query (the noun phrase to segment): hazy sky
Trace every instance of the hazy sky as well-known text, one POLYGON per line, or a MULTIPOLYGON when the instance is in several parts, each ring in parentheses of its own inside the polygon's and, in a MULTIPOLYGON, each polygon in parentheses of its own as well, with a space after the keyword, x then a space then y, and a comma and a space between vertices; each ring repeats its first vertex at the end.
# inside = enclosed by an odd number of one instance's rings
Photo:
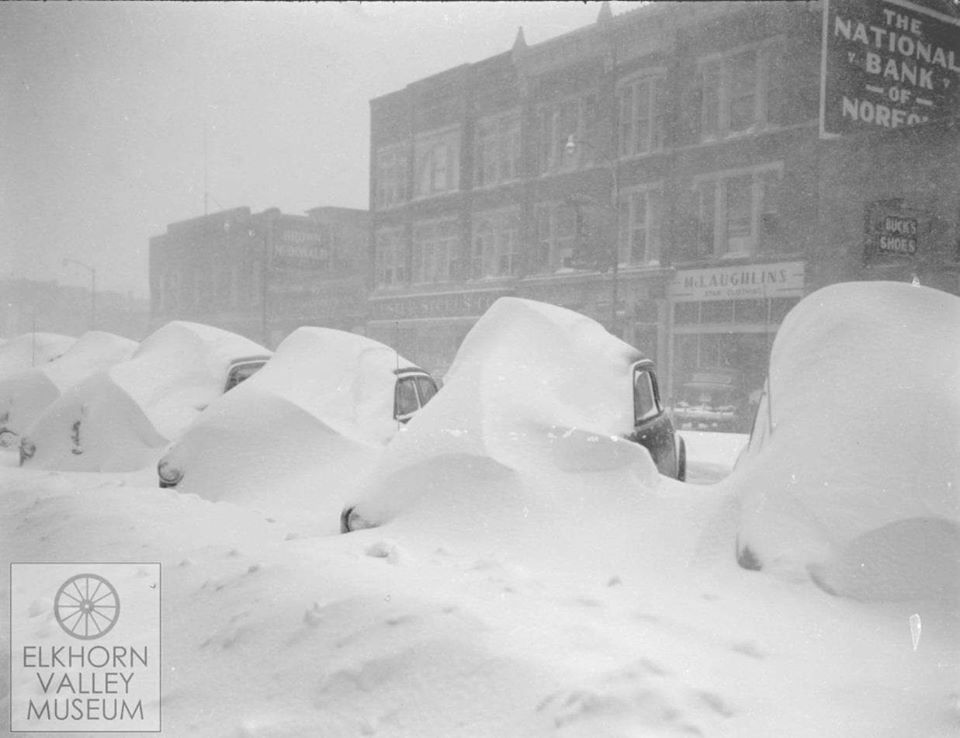
MULTIPOLYGON (((168 223, 204 214, 204 126, 210 212, 245 205, 256 211, 275 206, 291 214, 322 205, 368 207, 369 100, 430 74, 508 50, 522 24, 528 44, 542 41, 596 20, 599 3, 373 3, 19 2, 0 5, 0 275, 88 285, 89 272, 61 261, 68 256, 97 268, 98 287, 147 295, 148 237, 163 233, 168 223)), ((614 13, 622 12, 626 3, 615 3, 614 13)))

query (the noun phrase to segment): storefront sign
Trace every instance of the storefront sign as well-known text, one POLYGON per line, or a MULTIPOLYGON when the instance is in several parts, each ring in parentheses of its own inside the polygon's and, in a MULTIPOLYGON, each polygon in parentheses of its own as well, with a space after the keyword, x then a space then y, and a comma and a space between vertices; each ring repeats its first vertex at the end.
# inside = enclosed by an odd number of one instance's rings
POLYGON ((821 136, 826 137, 867 129, 904 127, 955 115, 960 105, 960 20, 902 0, 826 0, 824 8, 821 83, 821 136))
POLYGON ((411 295, 402 297, 374 298, 370 301, 371 320, 388 320, 455 317, 479 317, 500 297, 511 293, 499 291, 472 291, 411 295))
POLYGON ((898 254, 911 256, 917 253, 917 244, 918 222, 916 218, 892 216, 885 216, 881 224, 877 243, 879 251, 892 254, 898 254))
POLYGON ((921 248, 926 218, 922 211, 910 207, 900 199, 870 202, 866 208, 864 264, 879 263, 896 263, 917 258, 921 248))
POLYGON ((271 267, 279 269, 287 269, 301 271, 315 271, 327 269, 329 265, 329 248, 321 242, 321 233, 298 229, 286 229, 278 228, 274 233, 271 257, 271 267))
POLYGON ((670 287, 670 298, 674 301, 688 301, 785 297, 798 297, 803 295, 805 266, 803 261, 762 264, 678 271, 670 287))

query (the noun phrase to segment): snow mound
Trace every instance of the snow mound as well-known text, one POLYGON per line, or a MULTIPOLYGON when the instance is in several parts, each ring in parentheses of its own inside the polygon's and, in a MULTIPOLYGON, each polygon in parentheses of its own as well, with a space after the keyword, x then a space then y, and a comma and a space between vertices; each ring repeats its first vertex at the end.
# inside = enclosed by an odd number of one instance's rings
POLYGON ((31 333, 18 336, 0 344, 0 379, 8 376, 46 363, 59 357, 72 346, 76 339, 64 335, 49 333, 31 333))
POLYGON ((214 398, 222 394, 230 364, 239 358, 271 355, 267 349, 246 338, 212 326, 175 320, 163 326, 148 337, 130 360, 117 365, 109 370, 110 379, 134 400, 160 434, 169 439, 177 437, 214 398))
POLYGON ((285 399, 308 412, 339 433, 357 442, 380 445, 388 441, 398 431, 394 416, 394 395, 397 369, 416 368, 413 364, 388 346, 363 336, 329 328, 301 327, 288 336, 280 345, 270 363, 247 382, 249 386, 285 399))
POLYGON ((98 331, 89 331, 81 336, 61 357, 39 368, 61 392, 97 371, 108 368, 131 357, 139 346, 138 342, 108 332, 98 331))
POLYGON ((659 475, 646 449, 621 437, 632 430, 631 363, 642 357, 637 350, 609 334, 597 322, 566 309, 520 298, 501 298, 481 317, 464 340, 437 396, 424 408, 390 444, 362 505, 364 519, 383 522, 428 496, 446 497, 446 504, 461 504, 466 515, 471 506, 468 490, 488 482, 509 499, 522 484, 506 481, 512 474, 539 475, 543 472, 628 474, 634 482, 653 488, 659 484, 659 475))
POLYGON ((728 482, 741 499, 740 553, 743 564, 803 577, 806 570, 827 590, 864 599, 955 595, 960 579, 958 567, 960 503, 960 299, 938 290, 898 283, 870 282, 833 285, 807 296, 786 318, 771 349, 770 392, 762 401, 751 441, 728 482))
POLYGON ((105 332, 92 331, 83 335, 59 358, 0 380, 0 445, 13 445, 30 424, 65 390, 97 371, 129 358, 137 346, 136 342, 105 332))
POLYGON ((25 433, 37 451, 26 464, 37 468, 83 471, 132 471, 154 463, 162 447, 179 436, 213 399, 223 393, 228 369, 232 361, 251 356, 269 356, 269 352, 246 338, 212 327, 183 322, 173 322, 162 327, 145 340, 131 358, 92 375, 70 389, 46 409, 25 433))
POLYGON ((336 533, 340 509, 363 470, 373 468, 385 443, 397 430, 393 416, 396 369, 414 366, 389 347, 361 336, 326 328, 301 327, 284 340, 269 363, 245 383, 214 401, 164 457, 161 463, 184 474, 177 490, 213 500, 242 504, 286 522, 298 521, 313 531, 336 533))

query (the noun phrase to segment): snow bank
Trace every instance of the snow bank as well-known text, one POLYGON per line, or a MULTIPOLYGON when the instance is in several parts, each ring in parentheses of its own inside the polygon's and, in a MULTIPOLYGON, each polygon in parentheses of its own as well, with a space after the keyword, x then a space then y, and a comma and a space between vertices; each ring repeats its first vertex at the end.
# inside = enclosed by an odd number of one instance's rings
POLYGON ((0 344, 0 379, 8 376, 46 363, 60 356, 73 345, 76 339, 62 335, 50 333, 32 333, 18 336, 0 344))
POLYGON ((109 376, 118 387, 129 395, 144 412, 159 434, 169 439, 177 437, 213 399, 223 393, 228 369, 231 363, 239 358, 271 355, 268 350, 246 338, 215 327, 190 322, 174 321, 163 326, 148 337, 131 359, 110 369, 109 376))
POLYGON ((98 331, 90 331, 85 333, 59 358, 39 368, 61 392, 97 371, 108 368, 131 357, 139 346, 138 342, 108 332, 98 331))
POLYGON ((97 371, 107 368, 130 357, 137 347, 137 342, 112 334, 98 331, 91 331, 84 334, 59 358, 0 380, 0 445, 14 445, 19 437, 44 409, 58 398, 61 393, 97 371))
POLYGON ((387 442, 397 432, 397 422, 393 419, 396 370, 416 367, 392 348, 364 336, 328 328, 301 327, 288 336, 278 348, 271 362, 248 382, 251 386, 285 399, 306 411, 339 433, 357 442, 378 445, 387 442))
POLYGON ((553 488, 563 487, 565 475, 582 473, 613 474, 626 488, 657 487, 660 478, 647 450, 620 437, 632 430, 631 363, 641 357, 637 350, 607 333, 597 322, 563 308, 518 298, 501 298, 482 316, 464 340, 438 394, 390 444, 373 482, 358 508, 369 522, 382 522, 420 506, 426 498, 433 498, 432 504, 458 508, 465 517, 493 506, 492 500, 474 497, 474 489, 489 482, 488 494, 507 500, 523 494, 523 477, 559 472, 553 488))
POLYGON ((38 468, 83 471, 130 471, 155 463, 161 447, 179 435, 213 399, 223 393, 228 369, 231 361, 251 356, 268 356, 269 352, 246 338, 212 327, 183 322, 173 322, 162 327, 143 342, 132 358, 90 376, 66 392, 46 409, 24 434, 36 446, 36 454, 26 464, 38 468))
POLYGON ((414 366, 388 347, 364 337, 332 329, 302 327, 286 338, 265 368, 231 392, 215 400, 165 456, 162 463, 184 473, 177 490, 210 499, 242 504, 288 521, 296 520, 313 532, 336 533, 340 511, 362 471, 374 467, 385 441, 395 433, 398 425, 393 418, 396 369, 414 366))
POLYGON ((870 282, 833 285, 808 296, 787 316, 773 345, 770 374, 771 393, 762 401, 753 438, 740 463, 726 482, 741 499, 740 550, 744 563, 798 576, 808 572, 828 590, 864 598, 956 596, 960 569, 960 299, 938 290, 898 283, 870 282))

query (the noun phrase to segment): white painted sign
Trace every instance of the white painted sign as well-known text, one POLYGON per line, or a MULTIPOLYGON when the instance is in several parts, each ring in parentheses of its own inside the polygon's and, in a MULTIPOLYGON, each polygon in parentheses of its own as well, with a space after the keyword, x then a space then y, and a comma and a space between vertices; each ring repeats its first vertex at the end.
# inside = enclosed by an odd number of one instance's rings
POLYGON ((678 270, 670 287, 670 298, 675 302, 732 299, 756 299, 780 297, 799 297, 803 295, 805 271, 805 263, 801 261, 759 264, 686 270, 678 270))

